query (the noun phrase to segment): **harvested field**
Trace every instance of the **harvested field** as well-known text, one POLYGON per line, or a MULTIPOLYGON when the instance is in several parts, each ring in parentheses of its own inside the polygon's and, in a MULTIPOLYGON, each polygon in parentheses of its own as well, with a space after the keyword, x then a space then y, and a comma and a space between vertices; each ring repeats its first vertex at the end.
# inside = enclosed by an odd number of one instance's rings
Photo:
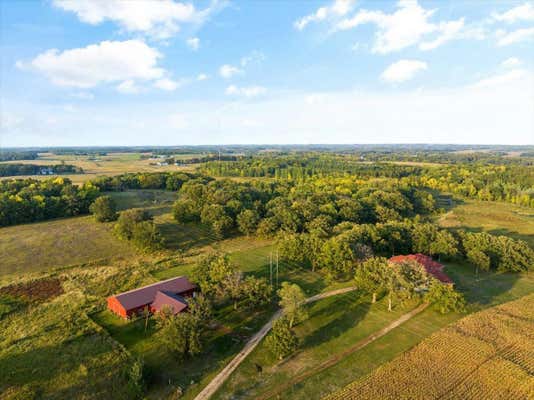
POLYGON ((27 282, 14 284, 0 288, 0 296, 6 295, 32 302, 39 302, 54 298, 62 294, 63 290, 60 279, 56 278, 46 278, 27 282))
POLYGON ((462 319, 455 324, 445 328, 426 339, 409 352, 403 354, 366 377, 325 398, 327 400, 362 399, 397 399, 401 398, 422 399, 529 399, 534 397, 534 295, 528 295, 516 301, 497 306, 462 319))

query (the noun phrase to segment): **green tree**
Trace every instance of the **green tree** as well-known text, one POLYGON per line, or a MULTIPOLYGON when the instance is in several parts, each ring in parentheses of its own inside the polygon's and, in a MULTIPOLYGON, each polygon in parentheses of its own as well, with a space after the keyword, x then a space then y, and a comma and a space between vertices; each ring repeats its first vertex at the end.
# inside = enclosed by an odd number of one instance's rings
POLYGON ((357 287, 372 294, 372 303, 375 303, 378 293, 387 289, 387 283, 389 271, 389 265, 387 259, 380 257, 373 257, 359 264, 356 269, 354 278, 356 286, 357 287))
POLYGON ((242 294, 245 300, 249 306, 253 308, 264 305, 268 304, 271 300, 272 290, 268 282, 265 278, 258 278, 251 276, 249 276, 244 279, 243 283, 242 294))
POLYGON ((291 323, 287 318, 281 317, 273 323, 273 328, 266 340, 266 344, 271 350, 280 360, 294 352, 298 348, 299 342, 297 336, 291 328, 291 323))
POLYGON ((116 224, 115 225, 115 231, 120 238, 127 240, 131 240, 133 236, 133 232, 136 225, 141 222, 151 220, 152 218, 149 213, 145 210, 141 209, 130 209, 122 212, 120 214, 116 224))
POLYGON ((203 331, 203 326, 197 318, 189 313, 181 313, 171 316, 167 316, 160 324, 160 330, 159 334, 163 343, 167 348, 175 353, 180 357, 189 356, 194 356, 202 351, 202 345, 201 338, 203 331))
POLYGON ((199 220, 199 212, 196 206, 195 202, 189 199, 179 199, 174 203, 173 208, 173 216, 176 221, 180 223, 185 223, 197 221, 199 220))
POLYGON ((158 228, 154 222, 150 220, 151 221, 142 221, 134 225, 132 230, 132 234, 131 241, 140 249, 147 251, 154 251, 159 250, 163 248, 163 239, 161 234, 158 228))
POLYGON ((462 294, 455 291, 451 285, 442 283, 435 279, 432 279, 427 293, 425 297, 426 301, 432 304, 440 313, 444 314, 450 312, 464 312, 465 310, 466 302, 462 294))
POLYGON ((90 211, 98 222, 108 222, 113 221, 117 219, 116 205, 114 200, 109 196, 100 196, 92 203, 90 207, 90 211))
POLYGON ((281 306, 283 313, 287 317, 289 324, 289 328, 292 328, 294 324, 302 321, 307 318, 307 313, 304 307, 304 302, 306 298, 305 294, 298 285, 287 282, 283 282, 281 288, 278 292, 280 298, 279 305, 281 306))
POLYGON ((259 216, 257 212, 253 210, 243 210, 237 217, 237 222, 240 232, 248 236, 256 232, 259 220, 259 216))

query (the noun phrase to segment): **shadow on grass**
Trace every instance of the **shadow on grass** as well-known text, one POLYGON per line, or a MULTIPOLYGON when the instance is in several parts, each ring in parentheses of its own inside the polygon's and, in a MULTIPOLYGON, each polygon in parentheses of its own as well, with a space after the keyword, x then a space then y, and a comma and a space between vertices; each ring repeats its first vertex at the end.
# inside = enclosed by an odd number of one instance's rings
MULTIPOLYGON (((354 294, 350 293, 339 297, 334 301, 343 301, 346 305, 341 312, 336 317, 306 336, 301 347, 303 349, 312 348, 326 342, 334 339, 342 335, 343 333, 352 328, 362 321, 370 310, 371 304, 363 301, 360 297, 358 301, 354 301, 354 294)), ((331 305, 324 307, 309 317, 317 319, 320 318, 327 318, 331 313, 331 305)))
POLYGON ((215 242, 215 239, 207 228, 193 224, 180 224, 173 222, 165 222, 157 224, 165 241, 165 247, 170 250, 187 250, 196 247, 207 245, 215 242))
MULTIPOLYGON (((500 273, 492 271, 478 271, 472 266, 465 263, 446 263, 445 272, 452 278, 455 283, 455 288, 464 295, 468 303, 476 307, 485 307, 494 305, 505 301, 512 300, 514 297, 511 292, 514 288, 522 275, 514 272, 500 273)), ((534 280, 532 288, 534 289, 534 280)))

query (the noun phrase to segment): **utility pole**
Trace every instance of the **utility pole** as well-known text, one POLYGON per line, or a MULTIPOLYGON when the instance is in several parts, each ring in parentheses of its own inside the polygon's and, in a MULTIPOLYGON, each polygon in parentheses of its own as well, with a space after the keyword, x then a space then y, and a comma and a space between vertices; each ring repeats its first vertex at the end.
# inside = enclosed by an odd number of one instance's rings
POLYGON ((272 250, 270 253, 270 284, 272 288, 273 280, 273 270, 272 272, 273 263, 272 250))
POLYGON ((277 248, 276 257, 276 286, 278 289, 279 279, 278 281, 279 273, 279 255, 278 250, 277 248))

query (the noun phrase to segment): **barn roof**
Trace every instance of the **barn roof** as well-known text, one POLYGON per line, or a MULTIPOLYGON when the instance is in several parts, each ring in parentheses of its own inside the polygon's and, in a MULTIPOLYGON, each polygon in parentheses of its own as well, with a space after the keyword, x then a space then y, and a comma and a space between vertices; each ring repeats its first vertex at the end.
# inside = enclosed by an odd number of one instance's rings
POLYGON ((155 311, 159 311, 166 306, 170 307, 174 315, 184 310, 188 305, 186 300, 182 297, 178 295, 174 294, 170 292, 166 292, 158 291, 155 296, 154 300, 151 305, 152 309, 155 311))
POLYGON ((158 291, 176 294, 180 294, 196 288, 196 286, 189 281, 187 277, 183 276, 179 276, 139 288, 122 293, 114 296, 121 305, 127 310, 133 309, 147 305, 153 302, 158 291))
POLYGON ((417 262, 424 267, 428 274, 433 276, 440 281, 444 283, 454 283, 443 271, 444 265, 434 260, 429 256, 419 253, 415 254, 393 256, 389 260, 395 263, 400 263, 407 260, 412 260, 417 262))

